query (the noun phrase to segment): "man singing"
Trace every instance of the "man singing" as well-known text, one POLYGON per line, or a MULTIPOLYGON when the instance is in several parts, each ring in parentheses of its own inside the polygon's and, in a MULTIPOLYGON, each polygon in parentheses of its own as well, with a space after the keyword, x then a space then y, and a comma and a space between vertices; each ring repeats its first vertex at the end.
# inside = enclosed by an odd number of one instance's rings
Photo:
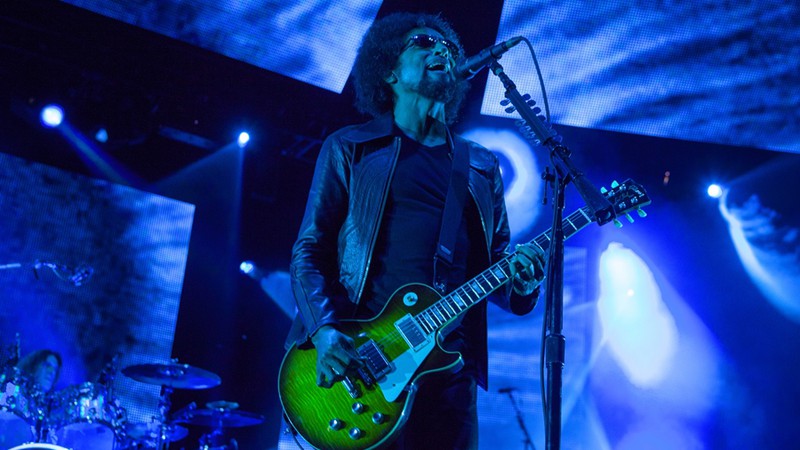
MULTIPOLYGON (((287 344, 309 345, 309 339, 317 351, 317 385, 328 388, 361 363, 351 338, 337 330, 342 319, 369 319, 379 314, 395 290, 408 283, 421 283, 439 287, 442 293, 451 291, 508 255, 509 232, 498 160, 489 150, 451 133, 449 126, 454 122, 468 85, 454 74, 455 61, 464 55, 459 39, 448 23, 437 15, 397 13, 376 21, 366 34, 358 52, 353 74, 358 109, 375 117, 369 123, 344 128, 327 137, 319 155, 302 224, 293 251, 291 266, 292 285, 299 312, 287 344), (465 152, 466 192, 458 223, 442 223, 457 152, 465 152), (452 227, 455 243, 450 262, 436 256, 443 228, 452 227)), ((390 448, 415 449, 477 449, 478 433, 476 403, 478 385, 487 388, 486 305, 480 302, 442 332, 442 347, 463 354, 464 366, 457 372, 426 377, 416 395, 409 419, 390 448)), ((488 298, 503 308, 521 316, 531 311, 537 302, 544 262, 540 248, 520 245, 511 261, 511 280, 488 298)))

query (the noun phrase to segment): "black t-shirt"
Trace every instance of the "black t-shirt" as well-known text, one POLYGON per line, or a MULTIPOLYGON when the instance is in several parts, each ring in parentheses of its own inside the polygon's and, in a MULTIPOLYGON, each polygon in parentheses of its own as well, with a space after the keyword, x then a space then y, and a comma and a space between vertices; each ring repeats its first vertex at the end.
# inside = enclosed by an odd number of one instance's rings
MULTIPOLYGON (((364 293, 359 308, 359 317, 372 317, 380 311, 393 293, 403 285, 416 282, 432 285, 433 279, 434 255, 439 238, 442 216, 452 168, 452 161, 448 144, 428 148, 402 134, 400 152, 391 183, 377 240, 373 252, 364 293)), ((486 247, 477 210, 471 196, 467 194, 467 201, 458 233, 453 265, 449 273, 448 292, 464 283, 467 279, 485 269, 487 265, 486 247)), ((470 346, 464 339, 475 334, 471 330, 476 321, 472 318, 480 308, 468 312, 461 326, 447 338, 449 348, 466 352, 470 346)))

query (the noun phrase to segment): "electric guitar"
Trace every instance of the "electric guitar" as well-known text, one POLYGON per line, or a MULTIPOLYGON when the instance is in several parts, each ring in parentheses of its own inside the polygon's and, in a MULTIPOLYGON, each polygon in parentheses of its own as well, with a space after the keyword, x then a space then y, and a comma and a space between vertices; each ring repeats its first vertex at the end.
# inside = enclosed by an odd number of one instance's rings
MULTIPOLYGON (((408 284, 395 291, 380 313, 371 319, 342 321, 339 331, 353 339, 357 351, 364 361, 364 367, 348 374, 331 388, 323 388, 316 385, 316 350, 293 347, 286 354, 281 365, 278 384, 280 400, 290 425, 315 448, 329 450, 356 450, 369 449, 391 442, 401 429, 407 418, 420 382, 431 374, 458 370, 463 364, 460 353, 446 351, 440 345, 438 332, 511 278, 510 261, 512 253, 446 296, 441 296, 434 288, 421 284, 408 284)), ((632 221, 628 213, 636 210, 642 218, 646 215, 641 208, 651 202, 643 188, 630 179, 621 184, 613 183, 610 191, 603 190, 617 216, 625 215, 632 221)), ((574 212, 562 221, 565 240, 594 221, 586 207, 574 212)), ((546 252, 549 247, 549 230, 530 241, 546 252)))

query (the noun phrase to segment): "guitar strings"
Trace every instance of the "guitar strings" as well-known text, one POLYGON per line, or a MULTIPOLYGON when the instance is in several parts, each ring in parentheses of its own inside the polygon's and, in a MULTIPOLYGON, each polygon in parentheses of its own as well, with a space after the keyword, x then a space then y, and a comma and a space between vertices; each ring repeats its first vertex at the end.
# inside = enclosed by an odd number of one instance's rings
MULTIPOLYGON (((413 317, 418 323, 422 314, 427 314, 439 320, 439 316, 433 313, 435 306, 442 302, 447 302, 447 298, 452 298, 453 294, 459 294, 460 297, 466 297, 471 303, 464 308, 457 311, 451 306, 455 313, 452 317, 439 324, 432 320, 433 324, 433 330, 429 334, 426 330, 426 336, 435 335, 436 332, 451 322, 452 319, 479 302, 483 298, 488 295, 494 290, 500 287, 510 279, 510 260, 516 252, 508 255, 475 277, 467 283, 456 289, 449 294, 441 298, 413 317), (487 273, 492 275, 500 283, 490 291, 485 291, 478 281, 478 286, 484 291, 483 295, 470 286, 474 280, 482 276, 491 285, 490 279, 486 276, 487 273), (493 272, 494 267, 500 269, 505 276, 505 280, 500 280, 493 272), (479 298, 475 300, 470 299, 477 294, 479 298), (473 295, 466 288, 468 287, 472 289, 473 295)), ((398 331, 394 330, 375 343, 381 346, 387 346, 403 340, 405 340, 398 331)), ((458 303, 453 301, 457 308, 459 307, 458 303)), ((420 326, 424 331, 426 327, 420 326)), ((429 325, 428 321, 424 322, 429 325)), ((464 300, 461 301, 466 304, 464 300)))

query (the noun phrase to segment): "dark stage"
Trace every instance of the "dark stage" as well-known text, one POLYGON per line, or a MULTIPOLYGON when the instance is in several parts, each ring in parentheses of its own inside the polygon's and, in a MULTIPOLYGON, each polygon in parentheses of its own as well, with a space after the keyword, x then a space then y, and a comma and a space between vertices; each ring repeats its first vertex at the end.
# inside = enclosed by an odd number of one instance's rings
MULTIPOLYGON (((28 353, 51 348, 63 357, 63 369, 53 392, 61 401, 99 399, 91 390, 111 374, 104 406, 126 417, 98 418, 97 431, 138 433, 159 417, 177 425, 171 449, 205 448, 254 450, 298 448, 284 431, 276 381, 295 308, 288 285, 288 266, 322 139, 343 126, 368 120, 356 111, 350 68, 361 37, 374 19, 398 11, 441 12, 453 25, 469 55, 519 34, 530 39, 541 65, 554 125, 578 165, 598 187, 631 178, 645 187, 652 203, 634 223, 590 225, 566 242, 564 283, 566 354, 562 415, 564 448, 602 450, 792 448, 798 440, 800 315, 800 167, 800 6, 774 1, 637 2, 422 1, 278 2, 11 0, 0 7, 0 363, 28 353), (160 385, 170 376, 146 372, 151 364, 187 372, 176 376, 168 410, 159 414, 160 385), (54 128, 44 126, 39 115, 46 105, 59 105, 65 118, 54 128), (225 435, 205 447, 217 419, 225 435), (721 197, 706 194, 711 183, 719 184, 721 197), (242 130, 250 134, 248 143, 236 142, 242 130)), ((544 448, 540 368, 542 305, 522 318, 489 307, 490 385, 479 397, 481 449, 521 449, 526 431, 537 448, 544 448)), ((550 202, 540 176, 548 164, 547 150, 526 140, 502 108, 503 86, 484 69, 474 79, 455 131, 495 151, 501 159, 513 243, 531 241, 551 226, 550 202)), ((521 90, 541 102, 541 92, 527 45, 517 45, 499 60, 521 90)), ((12 447, 12 429, 25 434, 34 409, 10 404, 6 393, 0 403, 0 448, 12 447)), ((567 189, 567 214, 584 205, 572 185, 567 189)), ((62 411, 64 425, 85 425, 85 420, 62 411)), ((107 443, 77 445, 76 450, 112 449, 107 443)), ((125 448, 156 448, 143 442, 125 448)))

